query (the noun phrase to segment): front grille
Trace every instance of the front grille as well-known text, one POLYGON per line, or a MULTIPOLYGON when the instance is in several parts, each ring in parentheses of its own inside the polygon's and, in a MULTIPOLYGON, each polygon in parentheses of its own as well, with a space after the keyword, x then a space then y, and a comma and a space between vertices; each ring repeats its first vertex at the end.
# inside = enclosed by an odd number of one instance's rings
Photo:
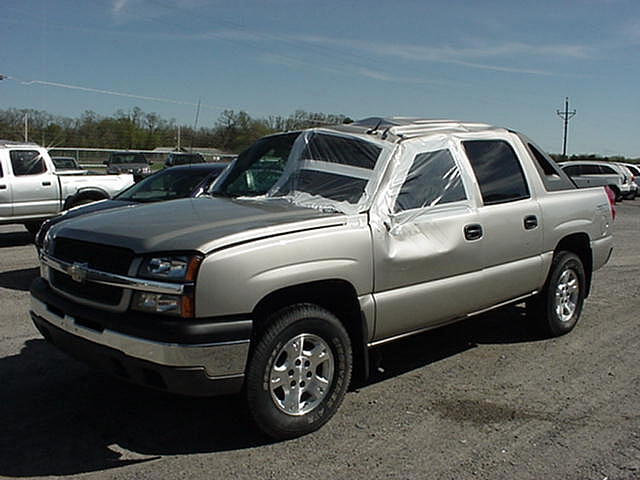
POLYGON ((129 268, 134 256, 133 251, 125 248, 100 244, 59 237, 54 240, 54 247, 53 256, 58 259, 68 262, 72 262, 88 263, 89 267, 96 270, 123 275, 127 275, 129 268))
POLYGON ((119 305, 123 292, 122 288, 90 282, 80 283, 73 280, 67 275, 56 270, 51 270, 50 277, 50 281, 54 287, 68 294, 73 296, 108 305, 119 305))
MULTIPOLYGON (((135 254, 129 249, 61 237, 57 237, 54 241, 53 257, 60 260, 71 263, 87 263, 89 268, 105 272, 122 275, 127 275, 135 254)), ((83 283, 76 282, 68 275, 52 269, 50 280, 52 285, 59 290, 72 296, 111 306, 118 305, 122 299, 123 288, 100 284, 88 281, 83 283)))

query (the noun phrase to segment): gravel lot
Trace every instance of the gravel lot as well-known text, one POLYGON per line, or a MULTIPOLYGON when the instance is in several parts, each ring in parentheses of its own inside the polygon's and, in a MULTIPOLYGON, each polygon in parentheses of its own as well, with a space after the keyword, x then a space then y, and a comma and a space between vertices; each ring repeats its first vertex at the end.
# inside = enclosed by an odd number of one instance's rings
POLYGON ((527 322, 519 305, 379 348, 380 370, 368 384, 350 392, 335 418, 317 433, 288 442, 271 443, 252 428, 240 397, 195 399, 171 396, 127 385, 95 373, 45 343, 30 322, 28 285, 38 273, 35 250, 22 226, 0 226, 0 476, 12 478, 54 476, 127 479, 140 478, 379 479, 640 479, 640 331, 638 325, 640 278, 640 200, 620 203, 616 223, 616 250, 609 264, 595 274, 592 294, 587 301, 581 321, 570 335, 552 340, 540 338, 527 322))

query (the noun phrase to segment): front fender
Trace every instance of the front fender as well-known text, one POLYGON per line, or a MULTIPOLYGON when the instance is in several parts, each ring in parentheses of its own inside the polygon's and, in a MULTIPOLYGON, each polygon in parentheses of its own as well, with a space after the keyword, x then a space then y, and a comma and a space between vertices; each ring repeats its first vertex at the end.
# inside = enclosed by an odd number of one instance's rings
POLYGON ((196 284, 196 316, 211 316, 240 315, 252 312, 260 301, 272 292, 288 287, 318 281, 338 279, 351 283, 359 296, 371 292, 373 287, 373 279, 370 229, 366 224, 354 226, 342 225, 310 231, 293 233, 255 241, 221 250, 208 255, 201 265, 196 284))

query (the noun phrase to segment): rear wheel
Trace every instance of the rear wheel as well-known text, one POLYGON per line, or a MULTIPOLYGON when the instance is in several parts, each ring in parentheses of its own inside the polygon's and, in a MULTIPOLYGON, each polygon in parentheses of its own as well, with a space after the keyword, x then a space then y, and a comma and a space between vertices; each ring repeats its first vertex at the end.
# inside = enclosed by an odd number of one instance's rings
POLYGON ((346 393, 350 381, 352 369, 352 356, 349 336, 340 322, 333 314, 315 305, 307 304, 297 304, 277 312, 270 320, 270 324, 258 342, 248 366, 246 382, 246 394, 251 414, 259 428, 274 439, 294 438, 316 430, 326 423, 336 412, 346 393))
POLYGON ((543 291, 528 303, 529 313, 548 335, 557 336, 567 333, 573 329, 579 319, 582 309, 585 295, 586 279, 583 265, 579 257, 572 252, 560 251, 554 257, 551 270, 543 291))
POLYGON ((85 196, 72 200, 74 201, 70 202, 69 208, 72 208, 91 203, 101 200, 103 200, 107 197, 99 196, 85 196))

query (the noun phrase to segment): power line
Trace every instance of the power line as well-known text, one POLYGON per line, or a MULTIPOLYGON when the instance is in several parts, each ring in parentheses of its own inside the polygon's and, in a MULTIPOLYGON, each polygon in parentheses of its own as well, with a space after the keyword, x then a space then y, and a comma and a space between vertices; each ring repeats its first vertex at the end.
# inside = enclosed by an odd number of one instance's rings
POLYGON ((568 123, 571 118, 576 115, 576 109, 569 111, 569 101, 568 97, 565 97, 565 107, 564 112, 558 109, 556 112, 559 117, 563 119, 564 128, 563 131, 563 148, 562 157, 566 158, 567 133, 568 131, 568 123))
POLYGON ((7 79, 13 80, 25 86, 36 85, 50 86, 55 87, 101 94, 139 99, 144 100, 181 105, 200 107, 210 108, 216 110, 223 110, 227 107, 205 104, 182 101, 164 97, 157 97, 138 95, 130 93, 87 87, 76 85, 53 82, 42 80, 23 80, 7 75, 0 74, 0 80, 7 79))

